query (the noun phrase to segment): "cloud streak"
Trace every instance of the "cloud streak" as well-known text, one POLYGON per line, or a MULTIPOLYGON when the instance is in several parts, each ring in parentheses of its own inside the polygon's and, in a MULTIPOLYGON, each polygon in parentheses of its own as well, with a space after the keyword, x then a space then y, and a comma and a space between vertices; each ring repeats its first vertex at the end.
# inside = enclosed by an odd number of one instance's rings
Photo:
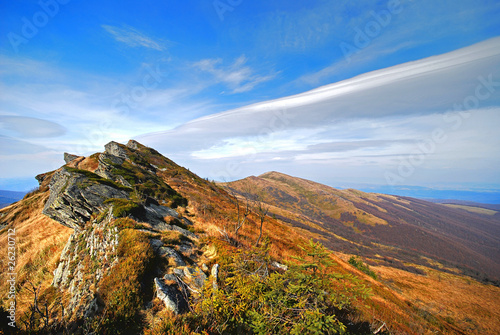
MULTIPOLYGON (((330 163, 334 165, 345 163, 370 166, 389 167, 397 163, 393 157, 410 153, 419 141, 425 140, 435 127, 444 127, 454 134, 453 123, 444 118, 445 113, 455 113, 454 108, 476 93, 481 81, 491 81, 491 88, 481 87, 481 94, 488 94, 488 98, 467 113, 478 119, 472 132, 491 130, 493 126, 488 120, 495 119, 500 100, 500 38, 495 38, 457 51, 368 73, 343 81, 289 97, 263 102, 193 120, 173 130, 139 136, 138 139, 193 166, 200 166, 209 159, 234 159, 241 162, 246 155, 245 164, 253 164, 257 161, 271 163, 277 160, 293 162, 313 162, 330 163), (177 139, 176 147, 167 147, 162 143, 172 143, 177 139), (247 161, 252 156, 254 163, 247 161)), ((459 159, 461 154, 464 158, 470 153, 464 152, 458 154, 456 147, 461 139, 441 146, 444 153, 429 155, 428 164, 436 168, 444 168, 445 158, 459 159)), ((464 147, 472 154, 474 145, 482 145, 474 140, 464 147)), ((498 154, 488 148, 489 159, 498 159, 498 154)), ((461 137, 466 130, 462 127, 458 131, 461 137)))
POLYGON ((166 47, 163 42, 156 41, 152 38, 147 36, 141 32, 132 27, 126 26, 121 27, 117 27, 109 25, 102 25, 102 28, 107 32, 113 36, 116 40, 134 48, 139 47, 143 47, 160 51, 166 50, 166 47))
POLYGON ((246 64, 247 60, 245 56, 241 56, 233 62, 230 66, 224 67, 222 64, 222 59, 205 59, 195 63, 193 67, 203 72, 210 74, 217 83, 223 83, 230 89, 232 94, 246 92, 251 90, 261 83, 271 80, 276 76, 272 74, 264 76, 255 74, 253 69, 246 64))

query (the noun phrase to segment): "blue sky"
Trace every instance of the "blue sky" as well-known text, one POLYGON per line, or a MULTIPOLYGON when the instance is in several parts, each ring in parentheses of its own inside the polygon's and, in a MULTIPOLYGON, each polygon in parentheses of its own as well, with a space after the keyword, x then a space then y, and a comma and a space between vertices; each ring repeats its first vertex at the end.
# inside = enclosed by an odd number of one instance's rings
POLYGON ((23 190, 36 185, 33 175, 61 167, 63 151, 84 155, 103 150, 103 145, 112 140, 124 142, 133 137, 204 177, 217 180, 231 180, 275 170, 339 187, 401 187, 405 185, 460 190, 500 190, 500 18, 500 1, 440 1, 266 1, 252 0, 162 1, 127 1, 28 0, 0 3, 0 189, 23 190))

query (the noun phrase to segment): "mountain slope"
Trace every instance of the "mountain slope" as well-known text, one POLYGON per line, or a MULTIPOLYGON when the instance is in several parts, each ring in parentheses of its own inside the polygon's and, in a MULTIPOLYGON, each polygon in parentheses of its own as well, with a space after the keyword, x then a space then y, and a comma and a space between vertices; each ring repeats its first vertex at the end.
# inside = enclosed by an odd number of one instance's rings
MULTIPOLYGON (((282 202, 279 207, 272 205, 270 215, 260 216, 256 204, 196 175, 149 148, 130 140, 127 145, 111 142, 106 145, 104 152, 85 157, 67 155, 67 164, 56 170, 36 177, 41 186, 22 200, 0 211, 0 253, 7 254, 11 238, 16 244, 14 285, 7 281, 12 270, 4 258, 1 262, 0 294, 3 298, 0 313, 6 313, 10 305, 9 292, 14 287, 16 298, 15 317, 18 330, 30 333, 51 333, 76 334, 92 332, 102 334, 258 333, 257 329, 274 329, 279 333, 297 331, 311 322, 331 330, 347 328, 352 334, 390 333, 395 334, 495 334, 500 327, 494 303, 488 301, 500 295, 500 289, 468 279, 468 288, 483 306, 482 318, 473 310, 468 317, 477 325, 472 329, 457 316, 445 314, 431 306, 416 303, 410 288, 419 288, 428 284, 410 272, 404 280, 390 280, 393 269, 382 265, 372 267, 384 275, 382 280, 376 280, 349 264, 344 253, 323 251, 321 245, 311 244, 310 239, 320 240, 331 248, 346 245, 362 251, 378 247, 368 238, 357 242, 344 238, 366 234, 369 229, 395 226, 389 210, 377 203, 382 196, 323 188, 314 183, 277 174, 250 178, 256 185, 267 185, 282 202), (258 239, 262 227, 262 239, 258 239)), ((412 264, 429 280, 442 276, 432 284, 444 290, 464 277, 412 264)), ((473 298, 461 285, 455 285, 465 300, 473 298)), ((391 252, 399 257, 401 252, 393 248, 391 252)), ((434 266, 430 258, 427 265, 434 266)))
POLYGON ((486 281, 498 281, 500 277, 500 218, 462 211, 462 210, 411 198, 361 192, 356 190, 338 190, 324 185, 274 172, 270 172, 257 177, 252 177, 228 184, 244 195, 246 189, 260 190, 264 201, 277 207, 274 214, 284 217, 295 225, 317 232, 321 231, 326 240, 323 242, 333 250, 340 250, 350 253, 362 254, 386 263, 383 259, 387 257, 433 267, 425 258, 429 258, 450 266, 455 267, 464 273, 486 281), (287 209, 286 214, 280 209, 287 209))

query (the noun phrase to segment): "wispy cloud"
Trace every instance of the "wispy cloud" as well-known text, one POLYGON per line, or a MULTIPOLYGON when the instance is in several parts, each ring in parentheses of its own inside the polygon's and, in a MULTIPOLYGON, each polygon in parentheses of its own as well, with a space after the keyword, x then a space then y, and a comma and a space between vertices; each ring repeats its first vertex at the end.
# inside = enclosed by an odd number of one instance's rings
POLYGON ((255 88, 259 84, 273 79, 276 75, 275 73, 263 76, 253 73, 255 72, 250 66, 246 65, 247 61, 246 56, 241 56, 233 62, 231 65, 224 67, 222 59, 205 59, 195 63, 193 66, 203 72, 210 74, 216 82, 225 84, 231 91, 231 93, 241 93, 249 91, 255 88))
POLYGON ((450 140, 427 158, 427 166, 437 170, 444 169, 451 162, 468 170, 474 160, 493 161, 500 160, 495 146, 487 144, 500 142, 498 135, 492 135, 496 128, 500 91, 498 79, 500 75, 500 38, 495 38, 457 51, 372 72, 296 95, 259 103, 196 119, 170 131, 141 136, 138 139, 174 157, 184 163, 202 169, 204 174, 217 178, 217 171, 228 171, 224 166, 232 159, 232 165, 256 167, 257 162, 274 165, 276 161, 303 164, 330 164, 346 175, 353 173, 347 167, 356 166, 374 181, 383 182, 383 169, 398 165, 398 157, 411 154, 418 142, 427 140, 435 128, 441 128, 449 134, 450 140), (455 131, 455 123, 442 117, 445 113, 453 111, 454 107, 472 99, 483 82, 493 80, 490 89, 482 87, 479 93, 488 95, 488 100, 481 100, 477 107, 471 109, 468 124, 455 131), (175 149, 163 144, 177 142, 175 149), (490 135, 489 142, 477 133, 490 135), (218 162, 206 163, 216 157, 218 162), (482 150, 473 149, 481 145, 482 150))
POLYGON ((126 44, 131 47, 143 47, 152 49, 160 51, 164 51, 166 48, 165 42, 156 40, 146 35, 132 27, 127 26, 119 27, 107 25, 102 25, 102 27, 118 41, 126 44))

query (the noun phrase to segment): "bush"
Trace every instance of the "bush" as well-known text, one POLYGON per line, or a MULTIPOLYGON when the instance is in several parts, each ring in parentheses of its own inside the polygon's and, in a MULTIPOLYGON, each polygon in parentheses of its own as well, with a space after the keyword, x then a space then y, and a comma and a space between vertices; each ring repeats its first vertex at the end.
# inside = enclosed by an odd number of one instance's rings
POLYGON ((368 275, 374 279, 377 280, 378 277, 377 277, 376 273, 371 270, 367 264, 363 263, 364 262, 360 259, 354 256, 353 256, 349 259, 348 263, 355 267, 359 270, 368 275))
MULTIPOLYGON (((268 247, 265 242, 263 247, 241 252, 220 260, 221 270, 218 286, 206 285, 201 297, 192 303, 193 312, 183 318, 183 322, 189 324, 192 328, 207 334, 343 334, 348 330, 342 319, 351 311, 350 306, 352 299, 368 295, 368 290, 362 288, 355 283, 356 279, 351 276, 332 273, 329 253, 321 244, 311 242, 304 248, 305 258, 297 258, 297 263, 289 265, 289 270, 282 272, 271 272, 271 260, 268 254, 268 247)), ((175 334, 175 329, 170 325, 166 333, 175 334)))

